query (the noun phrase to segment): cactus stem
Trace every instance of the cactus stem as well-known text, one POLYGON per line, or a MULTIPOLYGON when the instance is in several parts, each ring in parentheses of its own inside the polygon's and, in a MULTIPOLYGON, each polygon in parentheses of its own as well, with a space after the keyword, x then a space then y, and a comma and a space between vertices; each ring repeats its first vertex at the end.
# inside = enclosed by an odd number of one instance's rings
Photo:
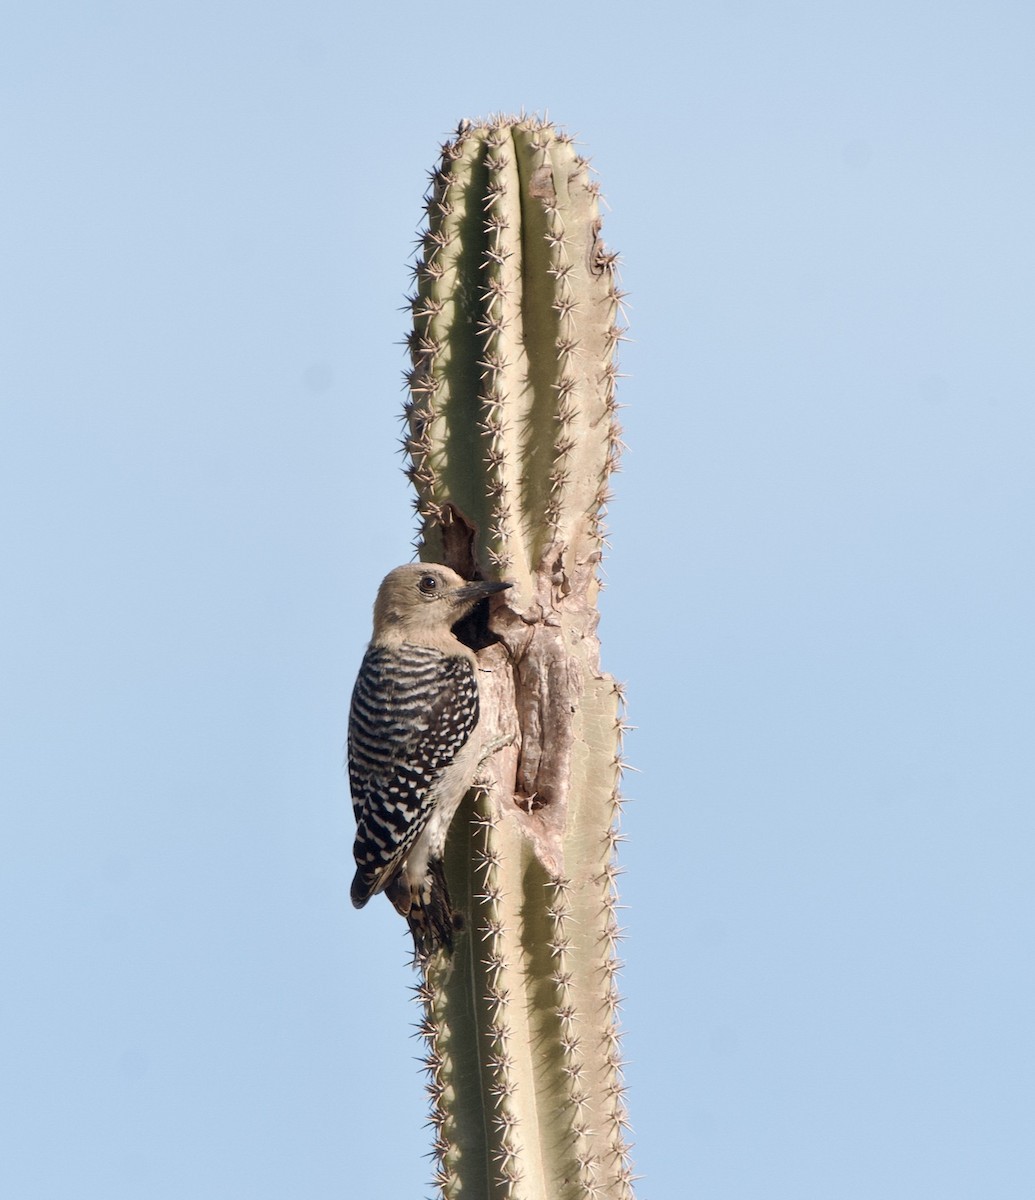
POLYGON ((445 523, 458 511, 475 532, 472 550, 479 575, 505 571, 515 582, 514 637, 500 628, 511 654, 510 685, 524 704, 554 677, 574 679, 570 719, 540 709, 530 725, 518 709, 520 788, 509 778, 487 798, 465 804, 475 824, 453 823, 446 872, 469 921, 450 975, 434 965, 421 1032, 431 1057, 443 1200, 485 1195, 493 1200, 581 1200, 585 1197, 632 1200, 609 1162, 610 1134, 620 1101, 618 1037, 603 1032, 617 1013, 617 868, 608 864, 620 837, 613 830, 621 730, 611 719, 619 694, 598 668, 593 605, 604 535, 602 510, 622 446, 616 419, 614 349, 626 330, 617 322, 624 297, 615 280, 616 260, 600 244, 596 188, 572 140, 541 120, 494 117, 484 124, 461 123, 431 176, 425 202, 429 226, 415 253, 405 446, 422 522, 421 558, 450 562, 445 523), (457 1105, 478 1104, 476 1095, 496 1097, 496 1117, 482 1122, 484 1145, 455 1149, 457 1105), (552 762, 572 744, 576 761, 593 760, 592 773, 575 776, 552 762), (557 638, 558 664, 538 650, 543 636, 557 638), (475 1043, 465 1040, 472 1010, 477 1029, 475 1043), (613 753, 599 754, 600 741, 616 743, 613 753), (555 1127, 562 1111, 570 1139, 555 1127), (468 1096, 466 1078, 482 1080, 468 1096))

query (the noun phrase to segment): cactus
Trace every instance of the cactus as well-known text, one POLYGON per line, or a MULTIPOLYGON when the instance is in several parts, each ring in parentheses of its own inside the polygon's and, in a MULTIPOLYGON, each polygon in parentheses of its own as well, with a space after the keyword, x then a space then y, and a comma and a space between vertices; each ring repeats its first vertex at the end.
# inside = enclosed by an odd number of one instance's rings
POLYGON ((622 710, 620 687, 599 668, 597 595, 609 477, 621 448, 615 401, 616 347, 622 335, 615 257, 601 243, 598 190, 569 136, 539 119, 498 117, 477 125, 465 121, 444 148, 427 197, 427 220, 416 262, 404 441, 420 524, 419 557, 445 563, 469 578, 504 578, 515 583, 492 617, 492 633, 472 625, 463 636, 479 653, 481 702, 499 734, 516 734, 515 743, 490 759, 487 786, 468 795, 450 831, 445 864, 450 893, 467 926, 451 957, 441 950, 422 958, 419 987, 440 1195, 498 1200, 632 1200, 618 1029, 616 874, 622 710))

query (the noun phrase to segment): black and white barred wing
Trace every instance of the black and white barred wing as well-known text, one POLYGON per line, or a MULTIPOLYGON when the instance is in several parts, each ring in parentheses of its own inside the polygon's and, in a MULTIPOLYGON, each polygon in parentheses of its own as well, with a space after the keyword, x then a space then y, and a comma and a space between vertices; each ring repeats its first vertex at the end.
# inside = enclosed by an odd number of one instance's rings
POLYGON ((354 851, 358 870, 352 889, 352 901, 359 906, 386 887, 427 823, 436 801, 436 783, 467 741, 478 721, 478 692, 473 666, 467 658, 446 655, 435 649, 406 643, 397 648, 371 647, 364 658, 352 696, 348 738, 349 776, 357 827, 354 851))

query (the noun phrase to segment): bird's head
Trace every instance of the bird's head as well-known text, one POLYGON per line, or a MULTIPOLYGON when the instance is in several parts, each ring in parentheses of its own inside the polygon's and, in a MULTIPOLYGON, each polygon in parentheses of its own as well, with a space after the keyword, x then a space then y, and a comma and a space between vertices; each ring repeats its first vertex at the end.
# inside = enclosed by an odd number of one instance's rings
POLYGON ((444 635, 482 599, 513 586, 504 582, 467 581, 449 568, 438 564, 414 563, 395 568, 385 578, 380 586, 374 608, 374 638, 401 636, 401 640, 412 640, 420 634, 440 633, 444 635))

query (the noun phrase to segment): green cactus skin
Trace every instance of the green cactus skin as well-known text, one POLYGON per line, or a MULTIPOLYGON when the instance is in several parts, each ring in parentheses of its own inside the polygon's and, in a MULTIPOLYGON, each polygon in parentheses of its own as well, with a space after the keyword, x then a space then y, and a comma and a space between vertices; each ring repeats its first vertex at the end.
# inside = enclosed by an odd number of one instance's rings
POLYGON ((516 734, 514 745, 489 759, 486 787, 469 795, 453 824, 446 852, 446 873, 454 904, 467 923, 451 958, 440 950, 422 962, 419 987, 440 1193, 447 1200, 632 1200, 618 1028, 616 875, 622 728, 620 687, 599 669, 597 598, 608 482, 621 448, 615 401, 616 347, 622 336, 615 258, 601 243, 597 188, 568 136, 536 118, 499 118, 463 125, 444 148, 427 197, 427 223, 416 268, 405 444, 421 527, 420 558, 445 563, 466 575, 514 581, 492 618, 497 641, 479 650, 481 704, 498 734, 516 734))

